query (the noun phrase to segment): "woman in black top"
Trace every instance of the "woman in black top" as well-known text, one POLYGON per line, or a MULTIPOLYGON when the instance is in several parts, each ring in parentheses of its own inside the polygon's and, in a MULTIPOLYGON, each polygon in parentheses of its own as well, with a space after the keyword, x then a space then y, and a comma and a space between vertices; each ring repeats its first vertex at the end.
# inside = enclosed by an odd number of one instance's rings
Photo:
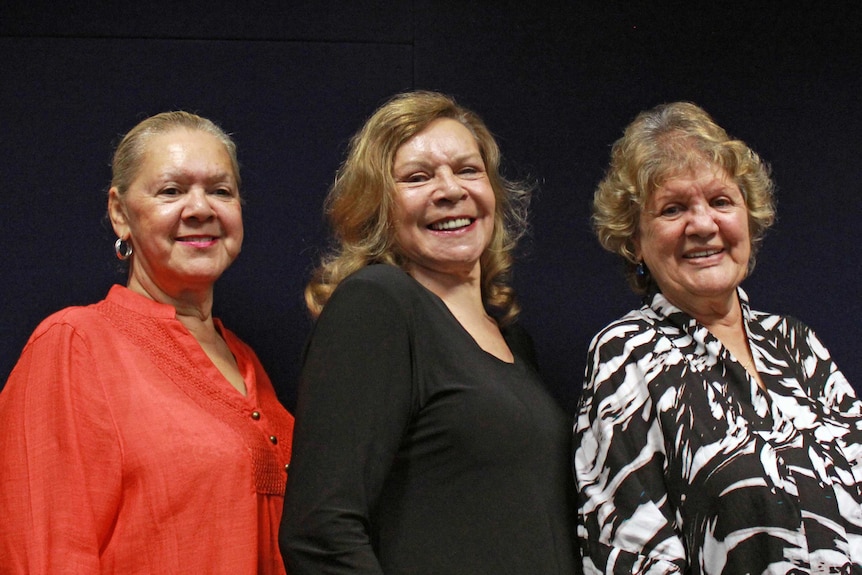
POLYGON ((508 280, 514 247, 524 224, 527 192, 500 177, 498 146, 480 119, 445 96, 427 91, 398 95, 375 112, 355 138, 326 203, 337 246, 317 270, 305 293, 310 311, 319 316, 305 355, 281 542, 289 573, 570 574, 576 569, 568 460, 569 423, 537 377, 530 339, 513 321, 518 312, 508 280))

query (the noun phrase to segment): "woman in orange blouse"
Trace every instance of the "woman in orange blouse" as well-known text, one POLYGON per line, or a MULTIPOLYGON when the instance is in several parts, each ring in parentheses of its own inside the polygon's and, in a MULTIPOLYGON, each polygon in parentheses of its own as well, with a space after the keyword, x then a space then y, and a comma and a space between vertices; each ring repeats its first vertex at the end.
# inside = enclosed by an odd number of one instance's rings
POLYGON ((239 171, 234 142, 211 121, 185 112, 168 112, 146 119, 128 133, 116 149, 107 211, 117 237, 117 256, 130 262, 127 287, 113 285, 105 299, 87 307, 69 307, 47 318, 31 336, 0 397, 0 573, 177 573, 272 574, 285 573, 277 542, 294 419, 279 403, 273 388, 254 352, 212 316, 213 284, 240 253, 243 237, 239 171))

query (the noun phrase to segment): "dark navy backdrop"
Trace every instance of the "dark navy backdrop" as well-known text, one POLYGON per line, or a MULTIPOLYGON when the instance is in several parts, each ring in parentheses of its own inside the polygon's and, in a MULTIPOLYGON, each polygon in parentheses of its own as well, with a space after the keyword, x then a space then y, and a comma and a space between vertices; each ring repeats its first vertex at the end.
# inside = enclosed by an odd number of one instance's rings
POLYGON ((350 136, 377 105, 399 90, 425 88, 448 92, 480 113, 500 139, 509 176, 534 178, 540 185, 533 206, 532 230, 515 278, 524 309, 523 320, 535 338, 547 382, 567 410, 573 410, 581 383, 586 348, 592 333, 639 302, 625 287, 617 261, 599 248, 589 229, 589 198, 606 165, 610 144, 638 111, 662 102, 685 99, 703 105, 727 130, 748 142, 772 164, 778 185, 779 221, 767 237, 754 275, 744 283, 755 308, 794 314, 814 327, 857 389, 862 390, 862 359, 856 350, 862 316, 862 276, 857 223, 862 215, 862 109, 858 106, 862 85, 862 7, 807 1, 793 3, 531 2, 363 1, 243 2, 56 3, 46 0, 10 0, 0 11, 0 272, 3 278, 0 308, 0 384, 5 380, 30 332, 42 318, 61 307, 100 300, 112 282, 124 282, 112 253, 113 236, 103 222, 110 154, 120 135, 145 116, 179 107, 211 117, 236 136, 243 165, 246 235, 243 254, 217 286, 216 314, 258 351, 288 407, 293 407, 299 356, 310 325, 302 304, 301 290, 326 236, 320 204, 350 136))

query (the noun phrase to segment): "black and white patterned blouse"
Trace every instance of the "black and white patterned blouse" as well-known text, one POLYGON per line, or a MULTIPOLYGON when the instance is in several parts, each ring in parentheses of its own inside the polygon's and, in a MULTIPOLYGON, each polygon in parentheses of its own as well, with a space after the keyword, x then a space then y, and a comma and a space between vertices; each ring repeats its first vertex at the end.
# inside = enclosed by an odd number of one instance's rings
POLYGON ((862 403, 812 331, 795 319, 750 310, 745 293, 740 288, 739 295, 752 354, 767 391, 763 391, 725 347, 705 327, 655 293, 647 305, 610 324, 597 335, 590 346, 585 385, 575 426, 574 471, 580 494, 578 534, 584 556, 585 573, 799 574, 810 573, 862 573, 862 403))

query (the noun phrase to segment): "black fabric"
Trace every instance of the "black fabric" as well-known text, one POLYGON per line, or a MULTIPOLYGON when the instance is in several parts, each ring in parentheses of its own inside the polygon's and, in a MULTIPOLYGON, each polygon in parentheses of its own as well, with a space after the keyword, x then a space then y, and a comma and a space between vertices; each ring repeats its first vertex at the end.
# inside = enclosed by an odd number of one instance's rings
POLYGON ((569 469, 570 421, 544 388, 534 368, 524 358, 533 356, 528 335, 516 326, 503 331, 517 360, 510 365, 481 350, 439 299, 398 268, 378 264, 359 271, 339 286, 316 324, 307 349, 300 385, 293 454, 281 533, 282 550, 291 575, 311 573, 462 574, 567 574, 575 572, 575 539, 572 510, 573 483, 569 469))

